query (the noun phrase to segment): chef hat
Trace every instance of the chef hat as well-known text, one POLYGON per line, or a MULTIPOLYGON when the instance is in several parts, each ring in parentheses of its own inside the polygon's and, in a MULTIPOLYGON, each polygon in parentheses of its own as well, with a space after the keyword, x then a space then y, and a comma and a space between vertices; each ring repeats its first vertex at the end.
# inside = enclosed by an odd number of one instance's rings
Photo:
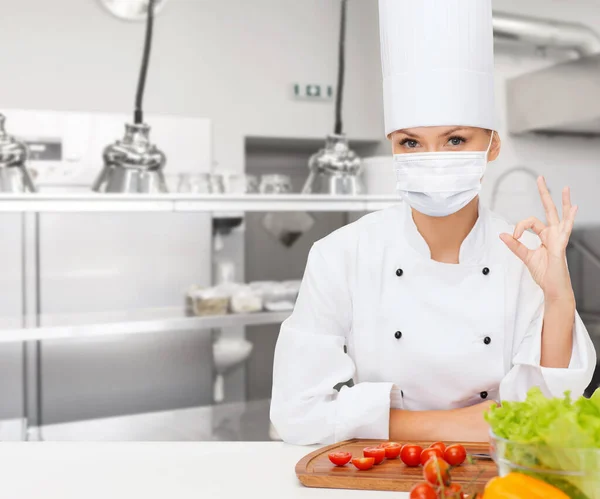
POLYGON ((386 136, 397 130, 423 126, 468 126, 495 129, 494 107, 492 0, 379 0, 386 136))

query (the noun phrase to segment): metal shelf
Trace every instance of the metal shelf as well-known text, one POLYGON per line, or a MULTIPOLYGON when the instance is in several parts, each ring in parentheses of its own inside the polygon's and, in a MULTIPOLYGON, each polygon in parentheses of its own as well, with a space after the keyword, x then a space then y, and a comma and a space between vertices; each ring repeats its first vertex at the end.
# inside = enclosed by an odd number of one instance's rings
POLYGON ((223 316, 195 317, 186 316, 183 310, 179 308, 166 308, 102 314, 71 315, 55 316, 41 316, 41 322, 45 326, 34 328, 6 329, 0 329, 0 343, 10 343, 27 341, 73 339, 80 339, 124 335, 134 335, 167 332, 175 332, 272 324, 282 323, 290 315, 292 311, 276 312, 265 312, 249 314, 231 314, 223 316))
POLYGON ((395 196, 374 196, 370 195, 354 196, 304 195, 300 194, 280 195, 210 195, 176 194, 149 195, 143 194, 109 194, 87 193, 83 194, 65 193, 38 193, 34 194, 10 195, 4 194, 0 195, 0 212, 181 212, 262 212, 285 211, 334 212, 363 212, 379 210, 399 203, 399 198, 395 196))

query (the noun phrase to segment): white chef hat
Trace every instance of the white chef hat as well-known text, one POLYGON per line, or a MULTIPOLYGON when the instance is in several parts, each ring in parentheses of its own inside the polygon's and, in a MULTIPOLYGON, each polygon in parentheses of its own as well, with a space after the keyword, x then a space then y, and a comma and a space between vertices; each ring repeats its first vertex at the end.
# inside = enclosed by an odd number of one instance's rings
POLYGON ((495 129, 492 0, 379 0, 385 119, 386 135, 401 129, 425 126, 468 126, 495 129))

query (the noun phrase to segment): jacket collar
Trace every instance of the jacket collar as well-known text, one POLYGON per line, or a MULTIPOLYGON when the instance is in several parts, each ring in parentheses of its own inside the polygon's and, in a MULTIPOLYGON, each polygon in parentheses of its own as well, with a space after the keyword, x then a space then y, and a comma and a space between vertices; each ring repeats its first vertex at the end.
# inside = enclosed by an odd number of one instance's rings
MULTIPOLYGON (((459 254, 459 264, 474 264, 483 262, 485 259, 485 246, 489 223, 489 211, 479 203, 479 216, 474 226, 462 243, 459 254)), ((431 255, 429 247, 417 228, 412 215, 412 211, 408 203, 402 202, 402 207, 404 223, 404 234, 406 242, 411 246, 414 251, 425 259, 431 259, 431 255)))

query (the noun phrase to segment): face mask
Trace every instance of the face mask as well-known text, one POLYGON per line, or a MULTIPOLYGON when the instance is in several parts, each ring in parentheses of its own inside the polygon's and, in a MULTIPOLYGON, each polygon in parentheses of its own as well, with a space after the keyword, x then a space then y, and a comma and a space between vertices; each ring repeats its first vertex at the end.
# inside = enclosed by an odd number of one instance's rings
POLYGON ((426 215, 436 217, 444 217, 455 213, 462 209, 478 195, 481 189, 481 180, 484 175, 487 164, 487 157, 492 143, 494 132, 486 151, 482 151, 415 153, 398 154, 394 155, 395 168, 397 176, 397 189, 402 197, 412 208, 426 215))

